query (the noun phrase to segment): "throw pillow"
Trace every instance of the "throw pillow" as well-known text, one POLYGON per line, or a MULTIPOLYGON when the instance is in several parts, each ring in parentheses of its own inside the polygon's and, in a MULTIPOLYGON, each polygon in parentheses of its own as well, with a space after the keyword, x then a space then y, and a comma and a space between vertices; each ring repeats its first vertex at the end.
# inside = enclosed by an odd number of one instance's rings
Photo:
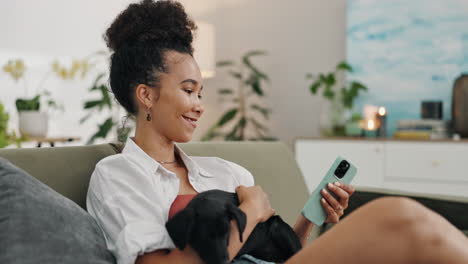
POLYGON ((107 250, 104 236, 96 221, 84 210, 72 201, 58 193, 24 171, 18 168, 4 158, 0 158, 0 263, 34 264, 38 263, 59 264, 81 264, 85 263, 102 264, 116 263, 112 254, 107 250))

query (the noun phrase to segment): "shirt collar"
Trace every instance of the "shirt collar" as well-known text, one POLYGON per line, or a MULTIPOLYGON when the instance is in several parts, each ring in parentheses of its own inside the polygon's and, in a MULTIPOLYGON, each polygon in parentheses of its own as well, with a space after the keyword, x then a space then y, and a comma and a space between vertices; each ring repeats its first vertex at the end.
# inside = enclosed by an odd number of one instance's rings
MULTIPOLYGON (((151 173, 155 173, 161 164, 155 160, 151 157, 137 145, 134 141, 134 137, 128 137, 126 141, 125 145, 121 153, 130 157, 137 163, 142 164, 144 168, 150 170, 151 173)), ((213 175, 201 167, 180 148, 175 144, 175 151, 179 154, 183 161, 189 171, 193 170, 196 174, 200 174, 207 177, 213 177, 213 175)))
POLYGON ((189 156, 176 144, 175 145, 175 151, 179 153, 180 157, 181 157, 188 170, 192 169, 196 172, 194 173, 200 174, 207 177, 213 177, 213 175, 201 167, 189 156))

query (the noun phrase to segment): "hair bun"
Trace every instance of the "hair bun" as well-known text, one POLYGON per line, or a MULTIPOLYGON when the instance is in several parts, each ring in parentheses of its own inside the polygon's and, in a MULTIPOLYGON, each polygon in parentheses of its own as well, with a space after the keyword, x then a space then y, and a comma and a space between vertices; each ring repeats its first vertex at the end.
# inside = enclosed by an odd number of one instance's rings
POLYGON ((196 30, 196 25, 188 16, 180 3, 170 0, 162 0, 154 2, 153 0, 144 0, 138 3, 131 4, 121 13, 118 16, 107 30, 104 36, 105 41, 110 50, 115 52, 125 45, 133 46, 141 42, 151 41, 156 45, 162 48, 176 44, 186 47, 193 52, 192 43, 193 38, 192 31, 196 30))

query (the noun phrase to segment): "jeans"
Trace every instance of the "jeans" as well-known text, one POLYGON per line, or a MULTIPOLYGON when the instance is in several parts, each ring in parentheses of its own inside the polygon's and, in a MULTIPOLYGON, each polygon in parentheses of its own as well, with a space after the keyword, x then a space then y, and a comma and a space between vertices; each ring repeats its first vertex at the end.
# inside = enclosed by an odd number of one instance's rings
POLYGON ((245 254, 238 258, 233 261, 232 264, 274 264, 274 263, 261 260, 253 257, 249 255, 245 254))

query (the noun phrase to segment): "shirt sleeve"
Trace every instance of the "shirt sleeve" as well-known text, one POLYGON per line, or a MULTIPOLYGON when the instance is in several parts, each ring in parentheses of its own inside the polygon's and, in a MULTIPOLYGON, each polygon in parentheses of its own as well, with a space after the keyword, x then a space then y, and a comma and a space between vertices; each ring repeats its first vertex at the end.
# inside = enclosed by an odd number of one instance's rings
POLYGON ((97 221, 104 233, 108 249, 113 253, 116 258, 118 264, 134 264, 136 260, 137 256, 160 249, 170 249, 175 247, 165 227, 164 215, 160 206, 155 202, 133 191, 127 186, 123 184, 118 185, 110 181, 102 180, 102 176, 100 170, 96 169, 93 174, 87 196, 87 207, 88 211, 97 221))
POLYGON ((248 187, 254 186, 254 178, 250 171, 238 164, 230 161, 227 161, 228 163, 231 167, 233 171, 233 173, 237 179, 237 180, 240 186, 241 185, 248 187))

